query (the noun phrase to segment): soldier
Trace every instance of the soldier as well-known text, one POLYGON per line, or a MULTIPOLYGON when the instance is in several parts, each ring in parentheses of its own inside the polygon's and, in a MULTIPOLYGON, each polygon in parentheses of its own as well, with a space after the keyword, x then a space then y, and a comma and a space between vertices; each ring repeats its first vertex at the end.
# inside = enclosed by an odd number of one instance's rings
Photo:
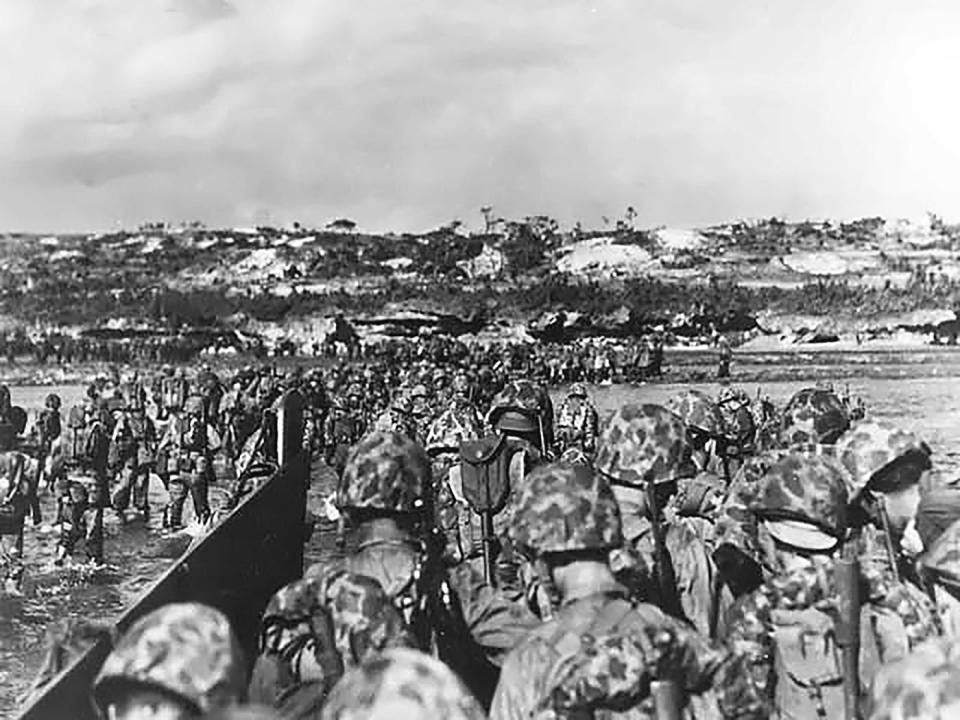
POLYGON ((348 402, 335 401, 326 419, 324 433, 324 452, 326 464, 335 470, 338 476, 342 473, 349 449, 361 439, 366 431, 366 422, 358 408, 359 388, 351 388, 348 393, 348 402))
POLYGON ((31 487, 31 473, 33 469, 30 459, 24 454, 14 450, 8 441, 0 445, 0 571, 2 571, 3 591, 12 595, 20 595, 24 573, 23 557, 24 535, 24 520, 32 510, 34 526, 41 522, 39 503, 34 500, 35 488, 31 487))
MULTIPOLYGON (((834 577, 833 561, 847 532, 848 473, 834 458, 790 451, 773 464, 765 476, 761 493, 753 508, 759 522, 759 541, 765 564, 773 573, 757 590, 738 599, 728 614, 725 640, 745 653, 751 666, 749 679, 763 698, 771 716, 804 718, 839 717, 845 715, 845 684, 859 679, 845 677, 836 643, 839 594, 834 577)), ((877 668, 863 667, 863 677, 877 668)))
POLYGON ((135 720, 146 717, 185 720, 240 703, 245 691, 245 669, 240 645, 226 617, 219 610, 197 603, 176 603, 166 605, 139 619, 121 638, 105 661, 93 684, 93 698, 101 715, 110 720, 135 720))
POLYGON ((913 566, 901 555, 901 541, 908 524, 915 518, 920 498, 919 479, 931 468, 930 448, 915 435, 883 421, 860 421, 837 441, 834 454, 851 475, 851 526, 853 545, 859 557, 865 615, 878 638, 879 662, 887 662, 897 659, 936 632, 934 610, 927 596, 907 578, 913 566))
POLYGON ((582 383, 573 383, 569 389, 567 398, 561 405, 557 419, 556 426, 560 451, 563 452, 572 447, 576 447, 583 451, 586 455, 591 456, 596 452, 596 443, 599 421, 597 410, 589 400, 586 388, 582 383))
POLYGON ((465 686, 447 666, 433 658, 415 650, 397 648, 389 650, 347 673, 339 684, 335 687, 321 716, 323 720, 373 720, 377 718, 421 718, 425 720, 485 720, 483 709, 465 686))
POLYGON ((724 418, 718 406, 705 394, 695 390, 687 389, 671 398, 666 407, 681 419, 686 427, 686 438, 691 451, 691 458, 698 469, 723 479, 725 483, 731 480, 731 472, 726 460, 727 429, 724 418))
POLYGON ((397 394, 388 408, 374 423, 373 430, 380 431, 392 431, 397 432, 415 440, 417 439, 416 426, 413 420, 411 403, 408 397, 402 394, 397 394))
POLYGON ((140 514, 145 525, 149 520, 149 472, 154 460, 157 439, 155 426, 146 413, 146 398, 143 389, 134 379, 123 386, 123 404, 111 438, 111 465, 120 475, 120 483, 113 493, 112 504, 117 513, 123 517, 132 500, 134 510, 140 514))
POLYGON ((708 477, 697 473, 686 438, 687 430, 679 417, 660 405, 625 405, 606 419, 601 428, 596 468, 609 479, 623 515, 624 533, 628 544, 643 558, 646 565, 656 568, 658 583, 647 590, 664 610, 677 617, 685 617, 703 634, 711 636, 716 628, 723 604, 712 556, 712 527, 709 520, 720 507, 723 485, 711 484, 708 477))
MULTIPOLYGON (((49 394, 45 400, 45 407, 38 418, 37 429, 39 444, 39 458, 42 463, 51 455, 54 442, 61 436, 61 421, 60 412, 61 402, 59 396, 55 394, 49 394)), ((50 473, 47 478, 49 491, 53 492, 58 476, 54 473, 50 473)))
POLYGON ((609 553, 623 544, 619 507, 609 484, 588 467, 552 464, 533 471, 516 500, 511 531, 513 540, 533 562, 542 581, 551 586, 561 606, 553 618, 531 632, 507 657, 491 708, 491 720, 537 717, 545 711, 548 717, 577 717, 588 711, 617 711, 625 717, 648 717, 651 681, 672 681, 686 692, 701 693, 716 684, 725 691, 718 699, 725 715, 749 717, 754 706, 748 694, 739 692, 741 665, 729 654, 713 649, 692 630, 648 604, 632 605, 609 567, 609 553))
POLYGON ((454 375, 451 386, 451 404, 460 417, 469 417, 469 422, 481 428, 483 423, 482 416, 473 398, 475 393, 467 373, 461 371, 454 375))
POLYGON ((182 530, 182 514, 188 491, 191 498, 195 516, 200 523, 209 520, 208 487, 212 473, 212 456, 220 447, 220 436, 206 419, 204 400, 196 395, 187 399, 183 412, 173 416, 160 446, 168 458, 168 468, 173 467, 176 471, 170 473, 169 486, 170 499, 164 514, 164 527, 172 531, 182 530))
POLYGON ((718 351, 718 366, 717 377, 719 381, 730 378, 730 368, 733 357, 732 349, 726 336, 720 336, 717 343, 718 351))
POLYGON ((453 565, 467 560, 473 563, 478 573, 483 574, 482 530, 479 516, 471 511, 470 505, 464 495, 460 470, 460 450, 463 444, 478 440, 481 436, 481 429, 473 413, 460 414, 460 408, 451 407, 440 415, 431 425, 427 433, 426 450, 431 459, 433 480, 432 489, 436 514, 436 524, 445 541, 445 559, 453 565))
POLYGON ((249 693, 250 700, 277 708, 286 717, 316 717, 328 693, 345 671, 355 667, 372 655, 390 647, 407 645, 409 641, 402 619, 379 584, 373 579, 349 573, 334 573, 325 584, 315 580, 298 580, 280 589, 271 599, 262 617, 258 656, 253 669, 249 693))
POLYGON ((338 506, 348 520, 358 552, 346 556, 342 563, 318 563, 307 570, 306 577, 323 579, 343 566, 349 571, 369 576, 378 581, 403 616, 419 648, 426 650, 433 649, 483 698, 489 699, 496 677, 495 664, 537 620, 517 604, 511 602, 486 585, 466 563, 450 569, 444 568, 439 538, 433 526, 430 461, 423 449, 408 439, 395 433, 372 433, 352 449, 338 489, 338 506))

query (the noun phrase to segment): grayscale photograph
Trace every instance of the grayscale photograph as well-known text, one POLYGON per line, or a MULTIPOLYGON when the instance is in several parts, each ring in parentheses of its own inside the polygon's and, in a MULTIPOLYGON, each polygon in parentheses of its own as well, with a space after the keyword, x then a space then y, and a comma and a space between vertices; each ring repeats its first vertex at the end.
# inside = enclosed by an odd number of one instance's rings
POLYGON ((960 717, 960 96, 960 4, 949 0, 416 0, 0 0, 0 719, 46 720, 944 720, 960 717))

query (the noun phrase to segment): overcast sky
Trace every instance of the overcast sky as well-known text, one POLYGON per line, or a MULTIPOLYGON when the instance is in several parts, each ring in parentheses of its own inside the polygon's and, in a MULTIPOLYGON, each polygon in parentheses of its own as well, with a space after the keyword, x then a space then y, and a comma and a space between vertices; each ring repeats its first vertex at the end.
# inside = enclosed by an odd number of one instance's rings
POLYGON ((506 216, 545 214, 594 226, 634 205, 641 223, 685 226, 750 216, 833 217, 916 215, 928 209, 960 217, 960 2, 943 0, 373 0, 0 0, 0 229, 65 231, 131 227, 148 220, 201 220, 213 225, 320 223, 345 215, 369 230, 423 230, 458 218, 477 226, 483 204, 506 216))

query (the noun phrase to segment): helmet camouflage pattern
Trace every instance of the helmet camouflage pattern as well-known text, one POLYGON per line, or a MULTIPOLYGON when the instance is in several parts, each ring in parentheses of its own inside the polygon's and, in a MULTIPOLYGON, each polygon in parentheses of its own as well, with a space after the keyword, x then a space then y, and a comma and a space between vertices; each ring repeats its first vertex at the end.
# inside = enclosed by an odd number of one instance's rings
POLYGON ((579 447, 573 446, 565 450, 559 459, 559 462, 574 465, 590 465, 590 459, 579 447))
POLYGON ((290 583, 279 590, 272 596, 263 614, 263 621, 275 618, 286 621, 307 620, 317 611, 321 603, 320 589, 317 583, 308 579, 301 579, 290 583))
POLYGON ((901 659, 882 666, 874 677, 867 702, 867 713, 863 716, 873 720, 936 720, 960 717, 960 645, 955 638, 943 637, 929 640, 915 648, 911 653, 901 659))
POLYGON ((466 395, 470 389, 470 381, 468 375, 463 372, 458 372, 454 377, 452 383, 452 389, 454 393, 466 395))
POLYGON ((366 509, 402 513, 424 512, 427 508, 427 494, 432 475, 431 464, 424 450, 416 443, 405 436, 393 431, 377 431, 366 436, 350 451, 343 473, 339 495, 339 507, 343 509, 366 509))
POLYGON ((573 397, 579 397, 586 398, 588 395, 586 387, 582 382, 576 382, 570 385, 567 395, 573 397))
POLYGON ((398 394, 392 401, 390 405, 390 409, 405 415, 411 414, 412 410, 412 403, 410 398, 403 394, 398 394))
POLYGON ((205 713, 213 709, 238 702, 245 691, 245 670, 240 646, 225 615, 212 607, 197 603, 173 603, 160 608, 141 618, 124 634, 105 661, 94 683, 94 697, 103 712, 114 695, 113 689, 121 690, 122 683, 131 682, 155 687, 181 698, 205 713))
POLYGON ((552 419, 552 407, 549 397, 541 386, 531 381, 523 379, 511 380, 496 396, 492 402, 489 417, 492 425, 496 425, 496 420, 503 412, 511 410, 520 412, 532 416, 538 416, 545 422, 552 419))
POLYGON ((833 444, 850 426, 849 416, 840 399, 832 391, 820 388, 808 388, 799 391, 789 400, 783 411, 781 430, 781 440, 786 446, 808 443, 833 444))
POLYGON ((666 407, 679 416, 685 425, 714 437, 724 437, 726 429, 724 419, 716 403, 704 393, 691 389, 687 389, 670 399, 666 407))
POLYGON ((404 620, 381 585, 376 579, 350 572, 341 572, 329 578, 324 589, 324 596, 331 613, 336 636, 337 649, 347 668, 355 667, 373 655, 391 647, 405 646, 411 643, 406 631, 404 620))
POLYGON ((429 426, 426 442, 426 449, 429 453, 443 451, 458 451, 462 443, 478 439, 483 435, 482 430, 477 424, 473 413, 459 412, 454 408, 448 408, 429 426))
POLYGON ((836 443, 835 454, 853 478, 854 486, 852 495, 857 495, 865 488, 876 473, 898 459, 912 455, 920 459, 928 470, 931 465, 929 458, 930 450, 914 433, 898 429, 890 423, 882 420, 866 420, 858 423, 845 432, 836 443))
POLYGON ((538 554, 576 550, 614 548, 622 545, 623 540, 619 507, 608 482, 588 466, 554 463, 536 468, 526 477, 520 492, 514 500, 510 535, 517 544, 538 554))
POLYGON ((686 428, 680 418, 662 406, 647 404, 640 405, 628 404, 606 417, 601 428, 595 465, 598 470, 621 484, 642 488, 649 481, 656 483, 666 482, 696 474, 690 458, 690 448, 686 439, 686 428))
POLYGON ((61 399, 57 394, 51 393, 46 396, 45 403, 45 407, 49 408, 53 410, 58 410, 61 406, 61 399))
POLYGON ((395 648, 386 651, 347 673, 333 689, 323 708, 321 719, 326 720, 362 720, 391 717, 400 718, 442 718, 452 720, 485 720, 484 711, 455 674, 441 661, 418 651, 404 648, 395 648))
POLYGON ((843 466, 834 458, 822 455, 810 455, 797 452, 789 452, 776 462, 768 471, 764 479, 762 491, 754 509, 760 519, 781 520, 795 520, 815 525, 833 538, 842 539, 847 529, 847 517, 846 510, 849 496, 850 478, 843 466))

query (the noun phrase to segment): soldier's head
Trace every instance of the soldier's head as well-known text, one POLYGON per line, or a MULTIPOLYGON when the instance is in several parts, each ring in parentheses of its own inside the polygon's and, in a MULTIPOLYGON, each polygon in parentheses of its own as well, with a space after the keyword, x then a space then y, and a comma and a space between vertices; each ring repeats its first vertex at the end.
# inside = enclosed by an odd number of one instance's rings
POLYGON ((61 405, 61 401, 60 397, 56 394, 48 394, 45 400, 45 407, 50 410, 55 412, 60 410, 61 405))
POLYGON ((458 412, 456 408, 448 408, 431 424, 427 434, 425 446, 429 455, 434 456, 446 453, 455 453, 459 451, 461 444, 479 439, 482 433, 473 416, 466 413, 458 412))
POLYGON ((5 384, 0 384, 0 412, 4 412, 9 411, 11 404, 11 395, 9 387, 5 384))
POLYGON ((667 407, 681 419, 686 427, 686 436, 695 462, 701 467, 705 467, 710 456, 720 454, 725 448, 727 430, 724 418, 717 404, 705 394, 697 390, 687 389, 671 398, 667 407))
POLYGON ((439 660, 415 650, 395 648, 374 657, 346 674, 329 695, 321 716, 325 720, 371 720, 385 718, 421 718, 425 720, 482 720, 486 717, 480 705, 449 667, 439 660))
POLYGON ((595 467, 615 485, 643 489, 651 482, 658 486, 658 494, 669 495, 676 487, 678 480, 694 476, 696 472, 687 438, 686 427, 678 416, 662 406, 649 404, 639 405, 628 404, 608 415, 601 426, 595 467))
POLYGON ((488 416, 488 424, 502 434, 517 437, 526 440, 542 451, 547 451, 553 445, 553 411, 549 396, 542 387, 528 380, 521 379, 509 381, 493 400, 488 416))
POLYGON ((567 394, 569 398, 577 399, 582 401, 587 399, 588 395, 586 387, 582 382, 575 382, 570 387, 567 394))
POLYGON ((132 720, 148 717, 176 720, 200 717, 213 710, 240 703, 245 693, 245 672, 240 646, 226 617, 219 610, 197 603, 177 603, 164 606, 137 621, 120 640, 107 658, 93 685, 94 700, 103 717, 113 720, 132 720))
POLYGON ((386 518, 408 522, 416 522, 428 518, 432 509, 429 490, 432 477, 430 461, 422 447, 400 433, 389 431, 378 431, 368 435, 352 448, 346 462, 338 492, 338 506, 352 521, 361 523, 369 519, 386 518))
POLYGON ((849 415, 841 400, 832 391, 819 388, 808 388, 799 391, 789 400, 783 411, 780 435, 781 444, 787 447, 808 444, 817 444, 832 445, 850 426, 849 415))
POLYGON ((899 428, 883 420, 866 420, 857 423, 837 440, 835 454, 852 477, 851 499, 870 514, 885 513, 892 529, 899 535, 915 515, 920 501, 920 480, 922 475, 931 469, 930 448, 914 433, 899 428))
POLYGON ((851 480, 845 468, 835 459, 829 456, 787 451, 769 468, 763 480, 762 488, 753 508, 760 523, 763 536, 772 539, 777 556, 781 560, 791 556, 828 555, 834 552, 845 537, 848 526, 847 508, 851 480))
POLYGON ((561 596, 566 593, 565 581, 575 580, 562 569, 576 562, 581 569, 588 565, 604 574, 609 571, 608 562, 610 552, 623 544, 622 526, 618 503, 607 480, 588 466, 563 463, 554 463, 534 469, 526 478, 520 491, 512 500, 512 522, 508 532, 515 545, 526 558, 539 564, 540 570, 549 574, 543 579, 557 584, 561 596))

